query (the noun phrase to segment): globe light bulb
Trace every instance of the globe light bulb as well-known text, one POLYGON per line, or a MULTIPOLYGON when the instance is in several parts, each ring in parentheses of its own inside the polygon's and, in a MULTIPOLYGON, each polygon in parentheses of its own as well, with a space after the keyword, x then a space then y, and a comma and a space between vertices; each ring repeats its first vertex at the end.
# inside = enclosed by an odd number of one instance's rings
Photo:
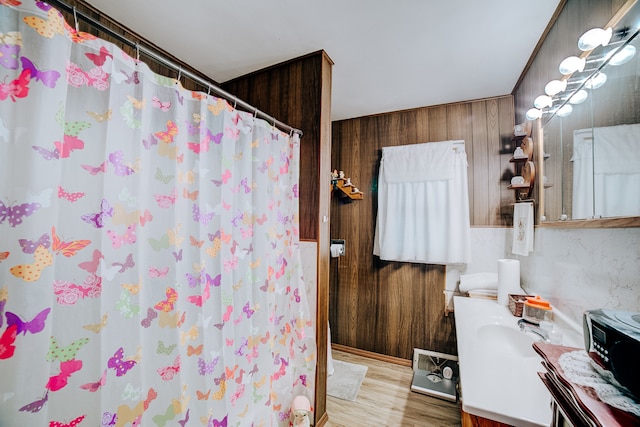
POLYGON ((569 100, 570 103, 575 105, 583 102, 587 99, 588 95, 587 91, 583 89, 577 91, 574 95, 573 94, 569 100))
POLYGON ((564 117, 563 118, 568 116, 572 113, 573 109, 572 105, 566 104, 560 108, 557 112, 556 114, 560 117, 564 117))
POLYGON ((546 95, 539 95, 534 101, 534 106, 539 109, 543 109, 543 108, 551 106, 553 101, 551 97, 546 95))
POLYGON ((599 88, 604 85, 607 80, 607 77, 605 73, 601 72, 600 72, 595 75, 591 77, 585 82, 584 86, 588 89, 595 89, 599 88))
POLYGON ((611 39, 613 32, 611 26, 605 30, 601 28, 594 28, 586 32, 582 35, 578 41, 578 48, 583 51, 589 51, 601 45, 606 46, 611 39))
POLYGON ((567 85, 567 81, 568 80, 565 79, 561 80, 553 80, 548 83, 545 87, 545 93, 549 96, 553 96, 557 94, 566 90, 567 85))
POLYGON ((526 115, 525 115, 528 120, 535 120, 541 117, 542 115, 542 111, 536 108, 530 108, 526 113, 526 115))
POLYGON ((586 62, 586 58, 580 58, 576 56, 570 56, 562 61, 559 66, 560 73, 564 75, 571 74, 577 71, 582 72, 584 69, 586 62))

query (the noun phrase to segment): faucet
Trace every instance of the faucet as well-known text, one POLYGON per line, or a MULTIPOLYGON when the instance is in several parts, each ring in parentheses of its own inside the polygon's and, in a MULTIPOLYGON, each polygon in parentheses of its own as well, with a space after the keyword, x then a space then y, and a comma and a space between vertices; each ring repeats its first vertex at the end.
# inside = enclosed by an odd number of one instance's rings
POLYGON ((544 342, 549 342, 549 335, 548 331, 543 329, 539 326, 532 323, 524 319, 521 319, 517 322, 519 326, 520 331, 533 333, 541 337, 544 342))

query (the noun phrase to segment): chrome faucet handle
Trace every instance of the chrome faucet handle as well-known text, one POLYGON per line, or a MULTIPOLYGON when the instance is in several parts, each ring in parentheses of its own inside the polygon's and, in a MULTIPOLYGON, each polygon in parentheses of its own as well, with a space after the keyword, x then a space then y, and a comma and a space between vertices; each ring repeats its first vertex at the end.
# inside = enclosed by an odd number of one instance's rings
POLYGON ((519 326, 521 332, 530 332, 535 334, 541 337, 545 342, 549 342, 549 336, 548 331, 545 330, 536 325, 529 322, 524 319, 521 319, 517 322, 519 326))
POLYGON ((521 331, 524 331, 527 326, 534 326, 534 325, 524 319, 519 319, 517 323, 518 324, 521 331))

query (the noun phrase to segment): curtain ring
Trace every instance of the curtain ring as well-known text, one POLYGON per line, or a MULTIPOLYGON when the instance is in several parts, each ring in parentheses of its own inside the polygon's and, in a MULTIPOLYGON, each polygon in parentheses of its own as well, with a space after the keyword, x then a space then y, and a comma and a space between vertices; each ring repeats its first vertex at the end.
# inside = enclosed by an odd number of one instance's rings
POLYGON ((256 119, 258 114, 258 108, 254 108, 254 116, 253 114, 254 119, 256 119))
POLYGON ((234 96, 234 103, 233 108, 235 111, 237 104, 237 98, 238 97, 234 96))
POLYGON ((140 42, 136 41, 136 66, 140 61, 140 54, 139 43, 140 42))
POLYGON ((211 85, 208 85, 208 90, 207 95, 210 96, 211 89, 211 85))
POLYGON ((79 26, 77 16, 77 11, 75 5, 73 8, 73 12, 75 27, 76 33, 80 32, 79 31, 79 26))
POLYGON ((180 82, 182 71, 182 67, 180 66, 178 71, 177 82, 179 85, 180 83, 180 82))

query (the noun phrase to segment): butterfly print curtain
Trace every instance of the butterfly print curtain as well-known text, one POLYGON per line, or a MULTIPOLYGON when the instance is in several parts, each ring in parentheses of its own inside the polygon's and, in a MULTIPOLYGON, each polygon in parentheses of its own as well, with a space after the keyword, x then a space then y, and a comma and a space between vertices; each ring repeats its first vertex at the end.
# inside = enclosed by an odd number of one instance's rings
POLYGON ((292 397, 305 394, 312 402, 315 367, 315 336, 300 264, 298 222, 299 137, 287 134, 213 96, 184 90, 176 80, 160 76, 110 43, 73 29, 56 9, 41 1, 13 1, 0 7, 0 426, 288 426, 292 397))

